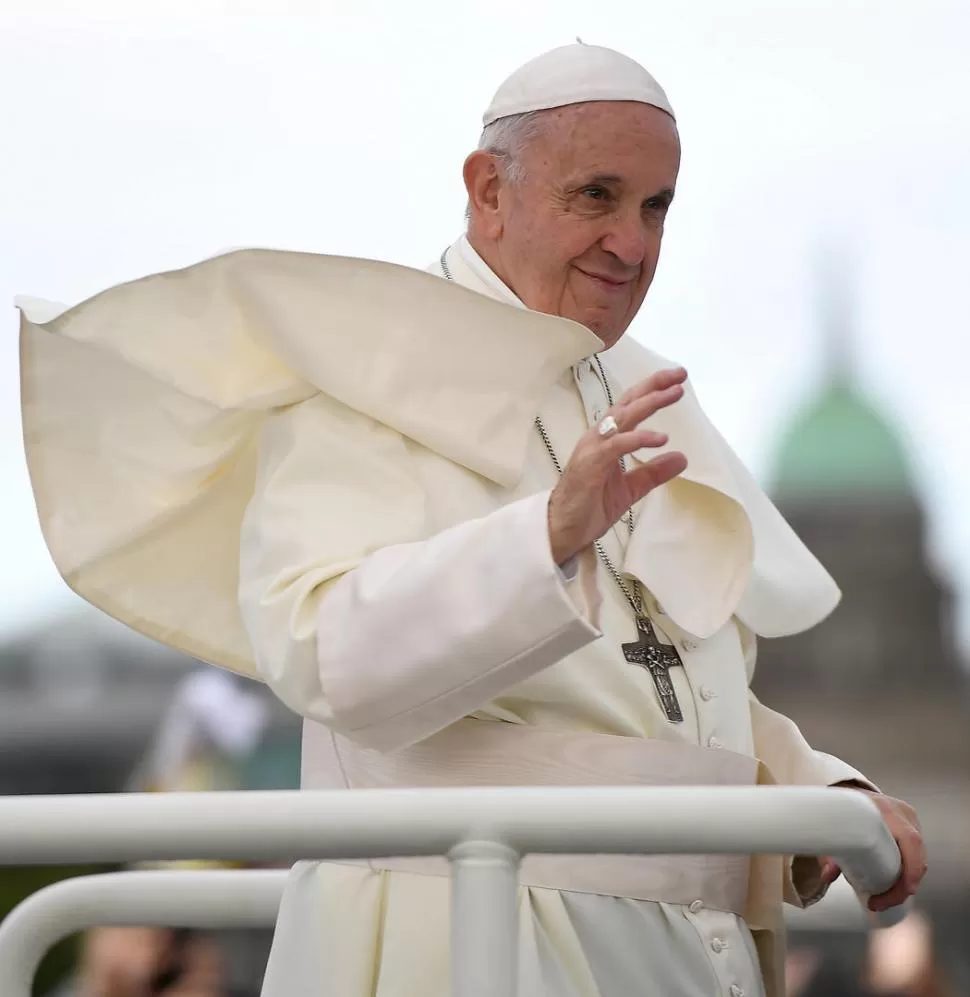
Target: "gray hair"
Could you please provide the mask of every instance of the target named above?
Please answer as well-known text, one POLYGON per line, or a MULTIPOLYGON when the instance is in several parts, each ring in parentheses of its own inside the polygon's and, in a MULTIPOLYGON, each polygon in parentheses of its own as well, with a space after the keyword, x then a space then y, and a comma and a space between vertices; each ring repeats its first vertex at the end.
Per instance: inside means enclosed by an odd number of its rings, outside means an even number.
POLYGON ((511 183, 516 184, 524 180, 525 172, 522 160, 525 149, 540 133, 543 127, 543 119, 544 111, 540 110, 499 118, 484 128, 481 134, 478 148, 495 156, 501 160, 507 176, 511 183))
MULTIPOLYGON (((478 149, 489 153, 500 160, 509 182, 516 186, 525 179, 525 169, 523 163, 523 154, 529 143, 541 133, 544 123, 542 116, 546 112, 539 110, 499 118, 485 127, 481 133, 478 149)), ((471 218, 471 204, 467 203, 465 213, 466 222, 471 218)))

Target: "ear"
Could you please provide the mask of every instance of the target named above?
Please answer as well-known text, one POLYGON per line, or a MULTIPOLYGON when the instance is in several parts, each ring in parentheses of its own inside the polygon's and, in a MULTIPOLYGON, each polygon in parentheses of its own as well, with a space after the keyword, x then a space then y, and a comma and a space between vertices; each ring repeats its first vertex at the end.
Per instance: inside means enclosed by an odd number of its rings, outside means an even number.
POLYGON ((476 150, 466 158, 463 169, 463 177, 467 193, 471 224, 486 237, 493 239, 497 238, 502 234, 503 223, 500 207, 500 194, 502 189, 504 178, 499 161, 493 154, 483 150, 476 150))

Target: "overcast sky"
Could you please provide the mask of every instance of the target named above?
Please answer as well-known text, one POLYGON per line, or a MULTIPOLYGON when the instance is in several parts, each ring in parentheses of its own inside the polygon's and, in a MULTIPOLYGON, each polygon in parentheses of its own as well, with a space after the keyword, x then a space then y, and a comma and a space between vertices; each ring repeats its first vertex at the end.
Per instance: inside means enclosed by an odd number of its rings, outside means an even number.
POLYGON ((87 21, 68 16, 69 4, 6 0, 0 18, 0 244, 0 634, 74 604, 52 568, 36 525, 20 440, 15 293, 74 303, 119 281, 189 264, 227 247, 260 246, 373 257, 424 267, 462 226, 461 161, 477 140, 481 113, 500 81, 522 61, 576 37, 621 49, 654 71, 675 104, 684 146, 684 166, 657 279, 631 334, 687 365, 707 410, 755 473, 766 477, 785 422, 818 388, 822 353, 816 306, 818 252, 835 245, 848 261, 859 313, 854 346, 864 387, 904 434, 930 518, 931 555, 960 591, 963 644, 970 646, 970 464, 967 444, 970 308, 966 287, 970 248, 970 3, 878 0, 711 0, 580 2, 573 0, 488 0, 328 3, 187 0, 156 5, 166 13, 119 20, 108 3, 87 2, 87 21))

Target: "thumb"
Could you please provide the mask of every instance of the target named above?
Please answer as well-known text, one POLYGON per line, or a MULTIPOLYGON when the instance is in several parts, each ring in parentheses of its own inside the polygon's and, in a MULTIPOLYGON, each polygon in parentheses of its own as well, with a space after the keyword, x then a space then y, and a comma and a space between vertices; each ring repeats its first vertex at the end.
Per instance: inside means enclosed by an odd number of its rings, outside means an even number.
POLYGON ((822 859, 821 880, 823 886, 827 886, 834 882, 841 874, 841 870, 837 863, 830 858, 822 859))

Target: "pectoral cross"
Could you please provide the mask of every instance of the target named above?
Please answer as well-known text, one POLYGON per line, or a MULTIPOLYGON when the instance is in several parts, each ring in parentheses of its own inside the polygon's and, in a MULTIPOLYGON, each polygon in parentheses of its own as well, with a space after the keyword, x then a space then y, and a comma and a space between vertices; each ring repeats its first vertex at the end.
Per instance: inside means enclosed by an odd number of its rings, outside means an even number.
POLYGON ((670 669, 683 664, 677 652, 672 646, 663 644, 657 638, 651 623, 647 618, 638 616, 636 622, 638 633, 638 641, 622 644, 622 650, 627 661, 644 667, 649 671, 653 679, 667 720, 673 723, 683 722, 684 717, 670 675, 670 669))

